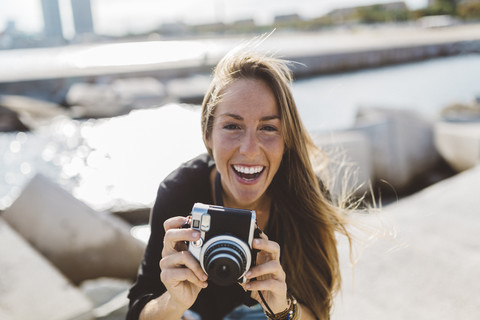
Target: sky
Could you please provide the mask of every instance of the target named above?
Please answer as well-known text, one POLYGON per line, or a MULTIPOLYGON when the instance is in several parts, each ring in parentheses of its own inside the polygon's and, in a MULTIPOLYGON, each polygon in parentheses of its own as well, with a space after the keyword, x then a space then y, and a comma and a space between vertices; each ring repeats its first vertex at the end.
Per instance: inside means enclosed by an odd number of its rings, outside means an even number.
MULTIPOLYGON (((143 32, 151 30, 163 23, 169 23, 181 21, 193 24, 217 22, 229 22, 242 19, 253 18, 257 24, 265 24, 273 21, 274 15, 297 13, 304 18, 311 18, 321 16, 332 10, 337 8, 371 4, 392 2, 395 0, 241 0, 176 0, 172 1, 160 0, 91 0, 95 30, 98 34, 115 35, 120 35, 130 32, 143 32)), ((8 21, 14 21, 17 29, 27 33, 40 33, 43 28, 43 20, 41 6, 41 0, 0 0, 0 32, 4 30, 8 21)), ((73 23, 69 4, 71 0, 59 0, 64 32, 67 38, 73 33, 73 23)), ((410 9, 418 9, 426 6, 428 0, 404 0, 410 9)))

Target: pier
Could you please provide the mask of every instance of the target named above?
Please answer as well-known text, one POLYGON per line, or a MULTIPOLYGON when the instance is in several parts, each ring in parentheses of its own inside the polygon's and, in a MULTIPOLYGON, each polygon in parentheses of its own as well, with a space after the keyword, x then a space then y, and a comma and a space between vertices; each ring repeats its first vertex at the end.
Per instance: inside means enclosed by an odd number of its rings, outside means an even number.
MULTIPOLYGON (((208 73, 223 55, 235 46, 252 38, 252 36, 174 41, 155 41, 74 45, 50 48, 8 50, 0 52, 0 83, 7 83, 54 79, 93 77, 108 75, 120 77, 133 76, 153 76, 159 78, 173 78, 198 73, 208 73)), ((275 32, 261 45, 260 49, 300 63, 294 68, 295 76, 299 77, 369 68, 458 54, 480 52, 480 24, 473 24, 434 29, 428 29, 415 26, 369 27, 360 27, 324 32, 301 33, 275 32)))

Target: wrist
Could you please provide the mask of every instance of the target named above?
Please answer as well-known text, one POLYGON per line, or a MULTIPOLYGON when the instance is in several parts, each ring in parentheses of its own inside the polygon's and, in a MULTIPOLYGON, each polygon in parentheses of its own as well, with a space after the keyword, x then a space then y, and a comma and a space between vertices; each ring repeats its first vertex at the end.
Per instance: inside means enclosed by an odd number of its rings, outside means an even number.
POLYGON ((147 303, 141 312, 140 317, 141 320, 160 319, 180 319, 184 313, 188 308, 179 303, 172 297, 168 291, 162 295, 154 299, 147 303))
POLYGON ((171 295, 169 291, 164 292, 165 300, 165 304, 169 310, 178 312, 180 311, 182 315, 188 308, 189 310, 190 305, 185 305, 185 301, 176 299, 175 296, 171 295))
POLYGON ((299 306, 295 298, 290 294, 288 294, 287 299, 288 306, 282 311, 277 313, 272 313, 270 309, 269 308, 270 312, 265 310, 265 314, 269 320, 295 320, 300 319, 300 317, 299 310, 300 312, 299 306))

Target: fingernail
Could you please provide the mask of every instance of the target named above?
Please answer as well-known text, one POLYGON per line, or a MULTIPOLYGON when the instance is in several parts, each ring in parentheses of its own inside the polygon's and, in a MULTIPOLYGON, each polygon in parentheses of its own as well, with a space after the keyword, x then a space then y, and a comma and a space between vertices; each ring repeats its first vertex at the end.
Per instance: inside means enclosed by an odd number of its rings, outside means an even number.
POLYGON ((203 275, 202 278, 203 281, 205 281, 209 278, 208 277, 207 275, 203 275))
POLYGON ((192 234, 193 237, 196 238, 200 236, 200 233, 197 231, 193 231, 192 234))
POLYGON ((254 243, 255 245, 259 245, 260 241, 259 239, 254 239, 254 243))
POLYGON ((247 272, 245 276, 248 278, 250 278, 252 274, 250 270, 249 272, 247 272))
POLYGON ((251 284, 247 283, 245 286, 246 289, 249 290, 251 289, 251 284))

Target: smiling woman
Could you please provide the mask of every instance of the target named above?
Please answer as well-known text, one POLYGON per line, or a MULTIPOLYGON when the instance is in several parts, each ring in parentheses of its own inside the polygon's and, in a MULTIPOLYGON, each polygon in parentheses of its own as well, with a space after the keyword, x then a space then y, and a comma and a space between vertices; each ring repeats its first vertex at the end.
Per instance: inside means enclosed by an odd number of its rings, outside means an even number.
MULTIPOLYGON (((275 96, 267 84, 260 80, 246 78, 235 81, 226 88, 216 109, 211 131, 206 137, 207 148, 216 161, 218 173, 222 176, 222 185, 224 192, 224 202, 226 206, 240 208, 268 208, 269 199, 266 195, 266 191, 278 169, 282 159, 284 148, 280 115, 275 96)), ((264 217, 261 211, 257 211, 257 218, 264 217)), ((266 226, 260 224, 261 229, 266 226)), ((215 170, 212 175, 216 174, 215 170)))
POLYGON ((151 215, 151 234, 137 280, 129 293, 130 305, 127 319, 179 319, 187 310, 196 312, 204 319, 227 319, 245 313, 244 305, 256 307, 247 310, 244 319, 307 319, 328 319, 335 294, 340 284, 340 276, 335 234, 336 230, 348 236, 346 229, 347 222, 342 210, 331 204, 314 171, 311 160, 318 152, 301 121, 290 89, 291 77, 287 62, 256 53, 251 46, 230 52, 215 67, 212 81, 202 104, 201 121, 203 140, 208 152, 186 163, 176 170, 161 183, 151 215), (201 244, 206 239, 204 235, 188 227, 189 215, 194 204, 199 202, 255 211, 256 223, 263 231, 252 243, 252 249, 257 251, 254 265, 248 271, 240 282, 222 286, 210 281, 207 272, 190 252, 185 243, 201 244))

